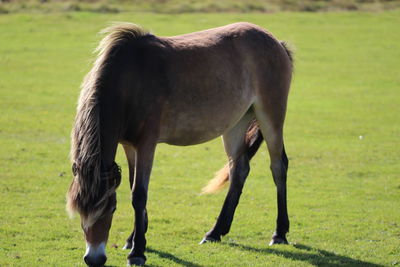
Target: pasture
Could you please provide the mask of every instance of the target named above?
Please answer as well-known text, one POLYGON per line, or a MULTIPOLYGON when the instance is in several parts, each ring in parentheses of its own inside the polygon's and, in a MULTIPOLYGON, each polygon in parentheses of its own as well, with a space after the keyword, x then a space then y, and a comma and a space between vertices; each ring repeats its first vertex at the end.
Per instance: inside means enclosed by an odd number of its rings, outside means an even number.
MULTIPOLYGON (((100 14, 85 12, 70 12, 46 14, 0 14, 0 266, 84 266, 82 259, 85 245, 78 218, 69 219, 65 211, 65 194, 70 183, 69 140, 80 84, 94 57, 92 52, 101 37, 96 33, 113 21, 129 21, 143 25, 157 35, 175 35, 241 21, 248 21, 262 26, 295 47, 295 73, 290 95, 285 130, 285 144, 290 163, 288 178, 288 208, 291 226, 288 238, 290 245, 269 247, 268 243, 275 227, 276 211, 276 192, 269 169, 269 159, 264 145, 251 162, 251 170, 230 233, 218 244, 198 245, 204 234, 213 225, 222 205, 226 190, 216 195, 199 195, 200 190, 227 161, 220 139, 201 145, 189 147, 158 146, 150 184, 148 207, 149 219, 147 266, 387 266, 400 264, 400 106, 400 34, 400 10, 375 13, 352 12, 332 13, 222 14, 194 14, 166 15, 147 13, 100 14)), ((124 266, 128 252, 121 249, 133 226, 133 212, 130 201, 127 164, 121 148, 116 160, 122 167, 123 180, 118 191, 118 203, 107 247, 108 266, 124 266)))

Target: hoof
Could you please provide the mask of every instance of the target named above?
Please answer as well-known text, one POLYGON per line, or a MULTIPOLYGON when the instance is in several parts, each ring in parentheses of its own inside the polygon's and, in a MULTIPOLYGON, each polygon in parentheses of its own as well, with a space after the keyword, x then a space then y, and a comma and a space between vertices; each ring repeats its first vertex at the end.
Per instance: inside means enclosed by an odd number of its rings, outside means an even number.
POLYGON ((269 244, 269 246, 275 245, 278 244, 288 244, 288 242, 285 236, 281 237, 278 237, 280 236, 274 234, 272 237, 272 239, 269 244))
POLYGON ((133 258, 128 258, 128 266, 143 266, 145 264, 146 260, 146 258, 144 257, 131 257, 133 258))
POLYGON ((133 245, 132 247, 132 243, 127 242, 123 247, 122 249, 124 250, 128 250, 132 249, 133 245))
POLYGON ((204 237, 200 242, 199 244, 202 245, 200 244, 210 243, 214 243, 219 242, 221 241, 220 237, 219 239, 217 239, 210 237, 204 237))

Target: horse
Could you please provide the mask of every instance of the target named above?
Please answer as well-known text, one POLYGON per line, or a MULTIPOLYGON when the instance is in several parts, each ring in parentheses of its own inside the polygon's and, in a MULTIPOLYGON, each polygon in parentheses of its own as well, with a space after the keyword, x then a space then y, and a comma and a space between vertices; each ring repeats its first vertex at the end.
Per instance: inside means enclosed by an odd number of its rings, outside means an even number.
POLYGON ((71 139, 71 155, 73 178, 67 194, 67 210, 71 213, 79 213, 86 243, 85 263, 90 266, 101 266, 107 261, 105 248, 116 205, 116 190, 121 181, 121 171, 115 160, 118 143, 123 146, 128 162, 132 204, 135 216, 134 227, 123 248, 131 249, 128 258, 128 265, 143 265, 146 260, 145 252, 148 221, 146 206, 150 175, 156 146, 160 143, 182 146, 199 144, 221 136, 229 162, 204 189, 205 193, 216 191, 229 181, 229 189, 216 223, 205 235, 200 243, 217 242, 229 232, 235 211, 246 179, 250 169, 249 163, 263 141, 266 141, 270 157, 270 167, 277 190, 277 223, 270 244, 287 244, 286 234, 289 230, 289 221, 287 212, 286 187, 288 163, 283 140, 283 128, 293 68, 292 53, 285 43, 276 39, 271 33, 258 26, 245 22, 241 22, 207 30, 170 37, 158 37, 133 23, 118 23, 104 30, 104 36, 97 49, 97 58, 82 84, 71 139))

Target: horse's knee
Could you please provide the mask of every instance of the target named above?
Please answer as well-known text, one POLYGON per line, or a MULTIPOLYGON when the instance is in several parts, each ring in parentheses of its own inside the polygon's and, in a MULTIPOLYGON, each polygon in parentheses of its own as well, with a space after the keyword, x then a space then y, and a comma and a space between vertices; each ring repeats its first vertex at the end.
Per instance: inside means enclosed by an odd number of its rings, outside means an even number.
POLYGON ((139 189, 135 189, 132 194, 132 205, 135 210, 138 209, 144 209, 146 205, 147 199, 147 191, 141 188, 137 188, 139 189))

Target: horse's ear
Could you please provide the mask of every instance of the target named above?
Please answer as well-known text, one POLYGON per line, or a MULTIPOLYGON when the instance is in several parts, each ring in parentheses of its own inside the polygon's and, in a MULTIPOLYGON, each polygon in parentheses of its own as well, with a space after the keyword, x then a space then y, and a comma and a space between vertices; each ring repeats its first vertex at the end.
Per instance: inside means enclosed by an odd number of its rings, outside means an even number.
POLYGON ((114 161, 114 165, 115 171, 114 169, 115 175, 114 173, 115 177, 115 186, 116 188, 119 187, 119 186, 121 182, 121 170, 120 166, 116 163, 114 161))
POLYGON ((72 172, 75 178, 76 174, 77 176, 78 168, 76 163, 75 163, 73 163, 72 168, 72 172))

